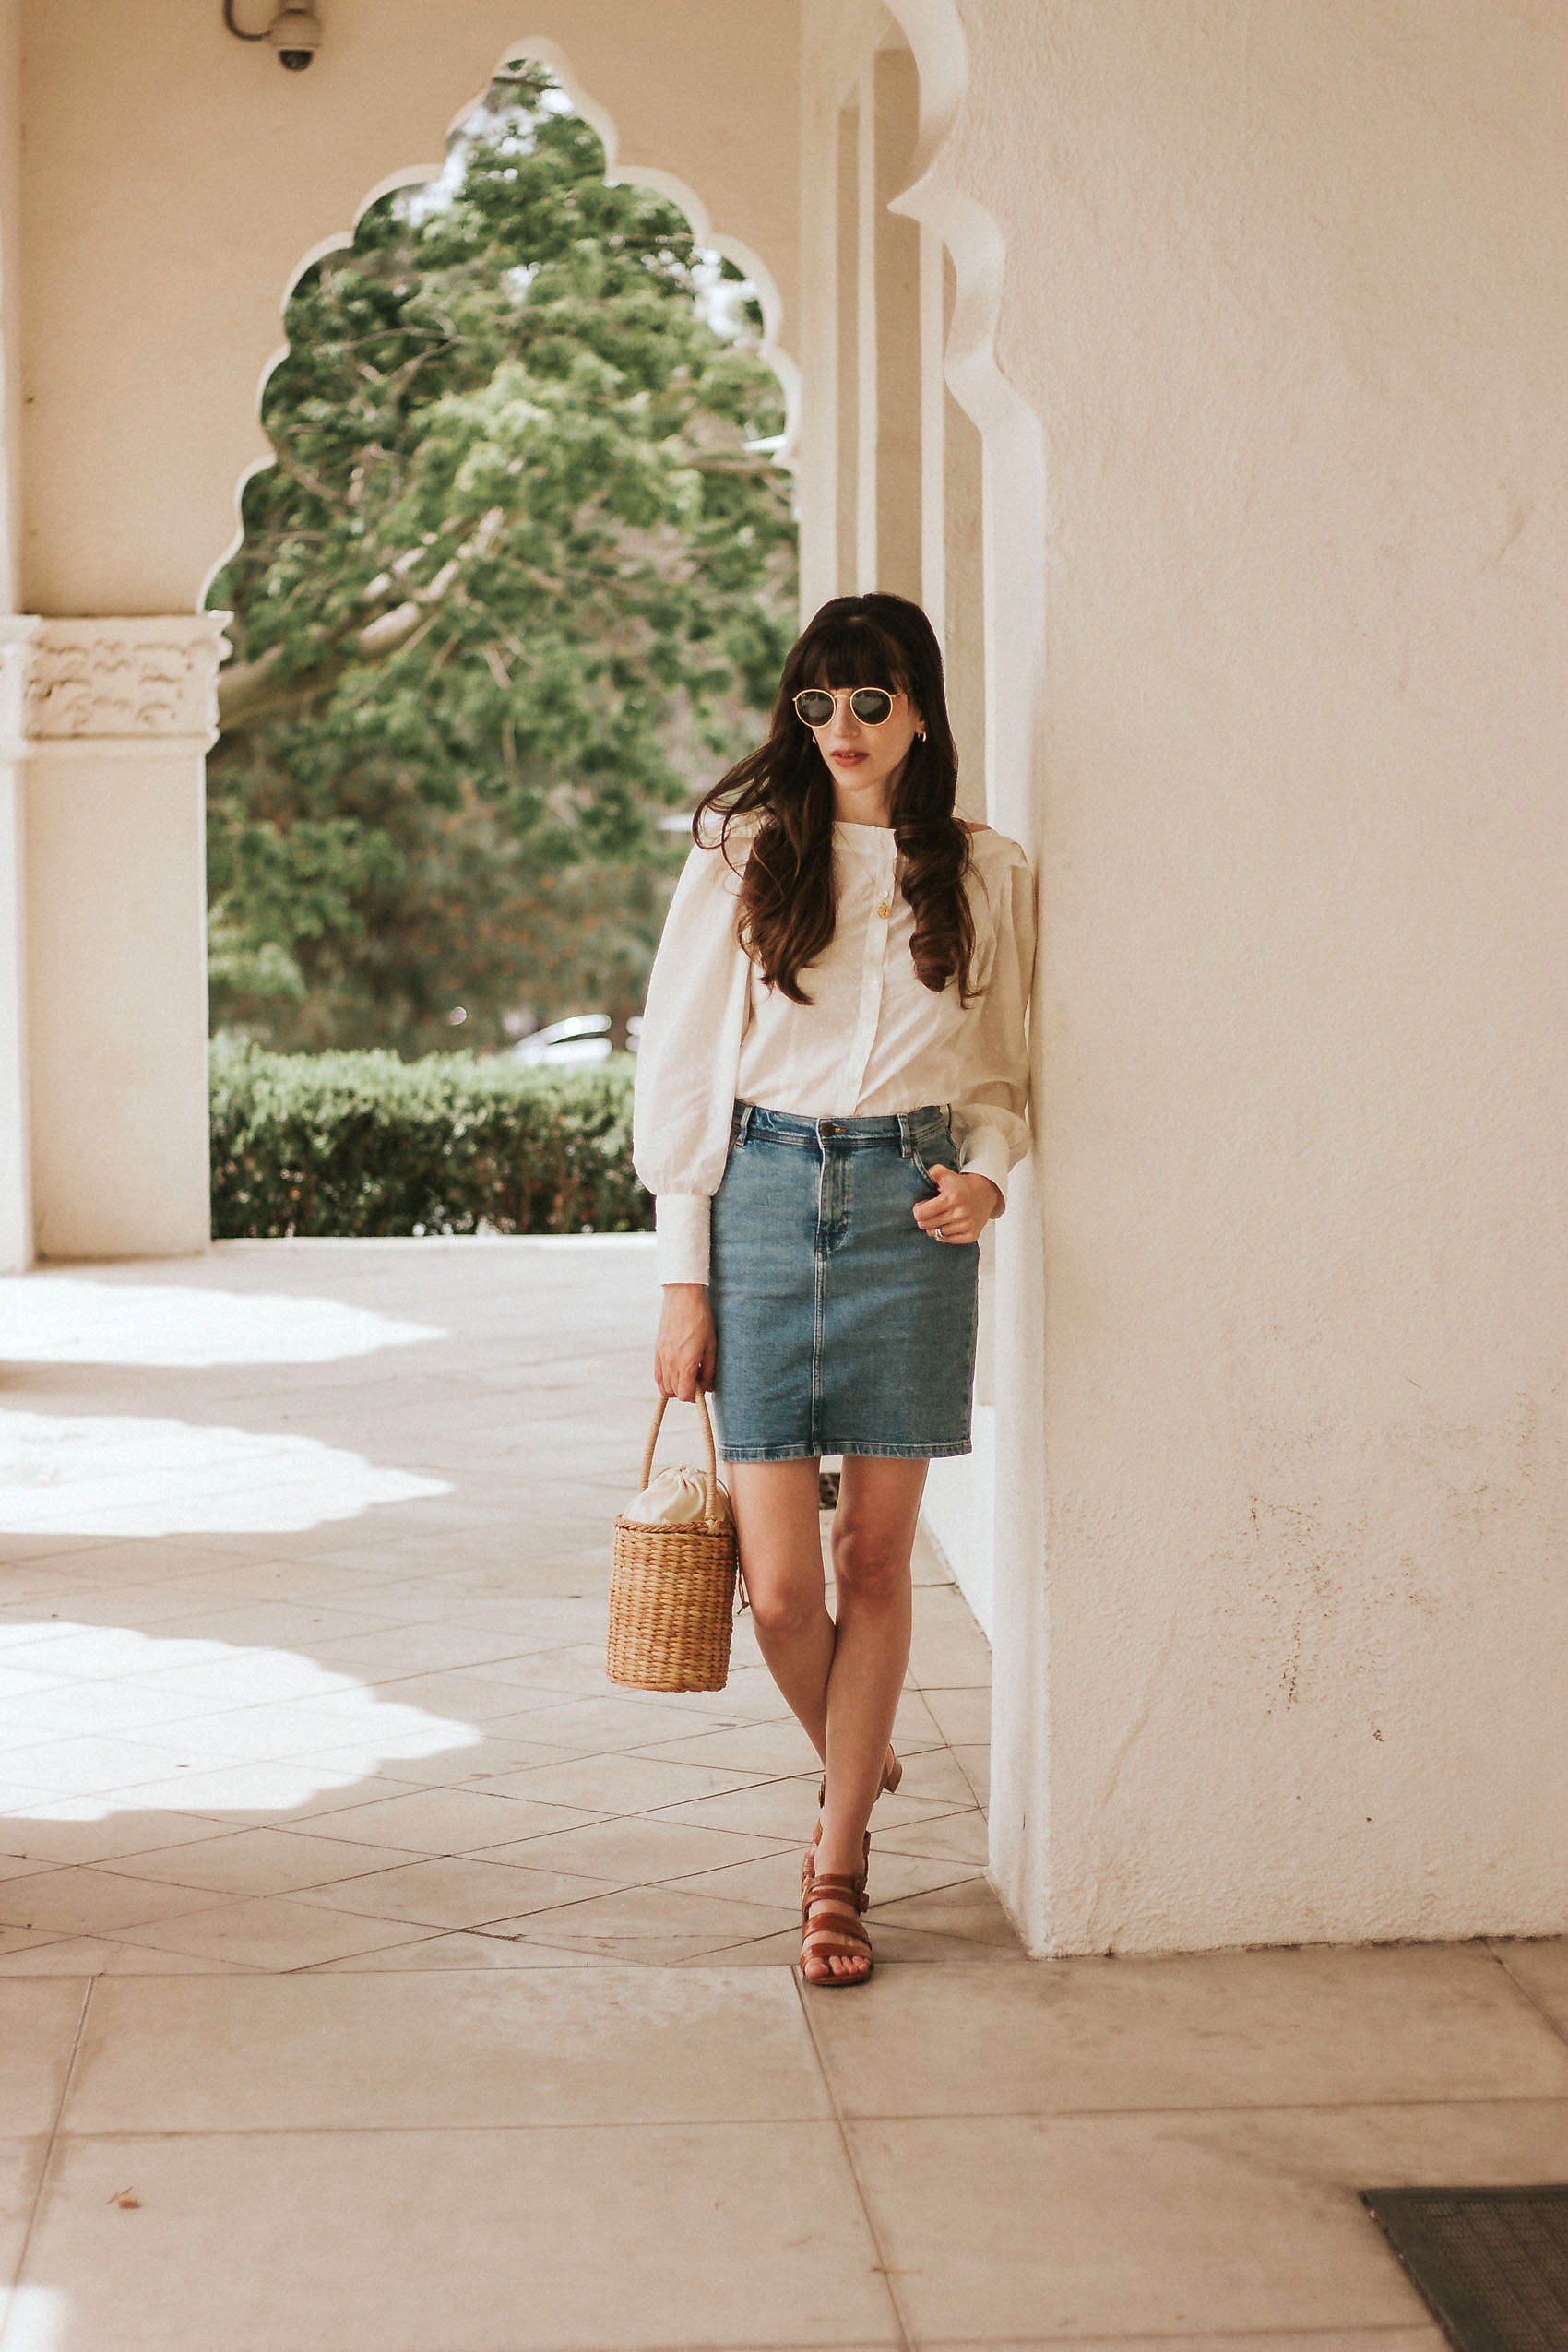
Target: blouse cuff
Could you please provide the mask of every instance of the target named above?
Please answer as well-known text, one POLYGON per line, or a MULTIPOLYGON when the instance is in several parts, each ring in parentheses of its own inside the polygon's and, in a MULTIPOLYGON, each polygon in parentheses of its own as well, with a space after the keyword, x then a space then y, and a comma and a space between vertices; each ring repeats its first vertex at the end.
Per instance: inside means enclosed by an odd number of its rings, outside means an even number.
POLYGON ((656 1264, 660 1283, 707 1284, 709 1270, 710 1197, 705 1194, 659 1194, 656 1199, 656 1264))
POLYGON ((991 1127, 980 1126, 970 1130, 964 1140, 959 1156, 961 1173, 986 1177, 996 1186, 1002 1196, 1004 1210, 1006 1204, 1007 1185, 1012 1163, 1006 1141, 1000 1132, 991 1127))

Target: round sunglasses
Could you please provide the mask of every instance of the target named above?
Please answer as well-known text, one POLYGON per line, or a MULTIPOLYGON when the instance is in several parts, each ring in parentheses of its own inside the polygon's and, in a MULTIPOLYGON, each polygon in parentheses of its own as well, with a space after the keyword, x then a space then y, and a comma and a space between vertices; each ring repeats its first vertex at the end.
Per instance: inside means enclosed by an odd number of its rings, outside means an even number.
POLYGON ((812 728, 824 727, 832 721, 839 695, 847 693, 851 712, 861 724, 877 727, 886 722, 891 716, 897 695, 883 688, 864 687, 852 690, 813 688, 803 689, 793 697, 793 708, 802 723, 812 728))

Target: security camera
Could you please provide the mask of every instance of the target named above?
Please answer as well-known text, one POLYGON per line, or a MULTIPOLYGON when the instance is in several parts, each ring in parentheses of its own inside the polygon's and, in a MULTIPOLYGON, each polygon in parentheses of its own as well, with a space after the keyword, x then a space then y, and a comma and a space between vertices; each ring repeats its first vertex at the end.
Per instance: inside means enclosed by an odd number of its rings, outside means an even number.
POLYGON ((309 67, 322 37, 320 21, 311 6, 285 6, 279 9, 268 30, 267 37, 277 51, 281 64, 286 70, 298 73, 309 67))

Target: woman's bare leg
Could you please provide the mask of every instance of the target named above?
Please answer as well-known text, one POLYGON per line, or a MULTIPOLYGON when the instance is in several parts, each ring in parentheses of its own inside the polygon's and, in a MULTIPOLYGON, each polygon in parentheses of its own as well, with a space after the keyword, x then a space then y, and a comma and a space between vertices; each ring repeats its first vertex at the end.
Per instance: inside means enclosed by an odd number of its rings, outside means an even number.
POLYGON ((772 1463, 731 1463, 724 1467, 733 1503, 746 1589, 760 1650, 778 1688, 823 1759, 826 1753, 828 1679, 835 1651, 835 1626, 826 1604, 819 1522, 819 1464, 814 1458, 772 1463))
POLYGON ((826 1788, 818 1867, 824 1873, 857 1873, 861 1866, 864 1833, 880 1788, 910 1647, 912 1550, 928 1465, 924 1459, 846 1456, 831 1538, 837 1598, 836 1635, 826 1696, 826 1788))
MULTIPOLYGON (((822 1872, 855 1876, 861 1867, 864 1831, 878 1793, 909 1655, 910 1633, 910 1558, 927 1467, 925 1461, 852 1456, 845 1458, 831 1541, 837 1608, 837 1624, 826 1608, 818 1515, 818 1462, 727 1465, 757 1641, 775 1681, 825 1762, 827 1787, 817 1866, 822 1872)), ((852 1959, 833 1960, 835 1973, 861 1973, 852 1959)))

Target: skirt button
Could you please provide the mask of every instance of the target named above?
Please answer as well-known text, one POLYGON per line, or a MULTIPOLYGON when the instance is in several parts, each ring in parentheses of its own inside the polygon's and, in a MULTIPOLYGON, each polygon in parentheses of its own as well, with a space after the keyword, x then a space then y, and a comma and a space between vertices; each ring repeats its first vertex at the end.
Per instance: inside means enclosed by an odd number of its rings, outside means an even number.
POLYGON ((830 1121, 822 1121, 820 1124, 820 1133, 826 1136, 831 1136, 838 1134, 838 1127, 837 1123, 830 1121))

